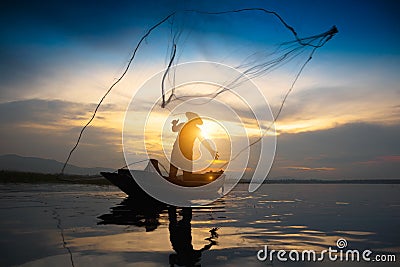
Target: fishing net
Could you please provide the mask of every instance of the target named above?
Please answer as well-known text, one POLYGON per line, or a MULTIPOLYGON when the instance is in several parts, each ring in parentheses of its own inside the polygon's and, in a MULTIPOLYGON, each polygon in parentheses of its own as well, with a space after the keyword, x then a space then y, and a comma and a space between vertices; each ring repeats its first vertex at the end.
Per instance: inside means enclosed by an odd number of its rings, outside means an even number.
POLYGON ((82 129, 75 145, 70 151, 62 172, 79 142, 87 126, 92 122, 105 98, 130 71, 134 74, 133 62, 137 67, 141 63, 134 60, 142 50, 152 54, 153 65, 159 67, 159 71, 147 80, 135 93, 125 114, 123 137, 124 152, 127 165, 149 158, 157 158, 167 171, 172 159, 174 141, 178 133, 171 130, 171 125, 191 121, 186 112, 194 112, 201 117, 203 123, 199 127, 203 138, 195 141, 192 162, 193 172, 224 171, 232 185, 244 177, 252 180, 250 191, 254 191, 264 180, 272 164, 275 151, 276 135, 274 123, 278 120, 287 99, 294 88, 301 74, 318 49, 322 47, 338 32, 335 26, 324 32, 303 37, 276 12, 260 8, 248 8, 236 10, 211 12, 195 10, 186 10, 174 12, 161 19, 148 29, 139 40, 125 69, 104 94, 86 125, 82 129), (275 96, 272 110, 266 96, 275 96), (218 151, 219 158, 209 151, 218 151))

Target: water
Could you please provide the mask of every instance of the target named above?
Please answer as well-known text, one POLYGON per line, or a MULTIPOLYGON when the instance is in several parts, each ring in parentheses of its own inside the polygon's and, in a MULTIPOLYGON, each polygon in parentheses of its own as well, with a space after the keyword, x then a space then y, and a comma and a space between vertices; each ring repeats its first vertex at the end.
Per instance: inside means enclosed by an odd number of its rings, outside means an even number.
POLYGON ((325 185, 305 185, 285 184, 264 185, 252 195, 247 192, 247 185, 241 184, 227 196, 207 207, 191 210, 170 210, 150 204, 151 208, 143 209, 143 204, 125 198, 125 194, 111 186, 46 184, 0 184, 0 266, 168 266, 172 263, 208 266, 287 266, 318 266, 322 263, 302 262, 258 261, 256 253, 266 245, 271 249, 297 250, 312 249, 319 252, 329 247, 336 248, 336 241, 340 238, 347 239, 347 249, 370 250, 375 254, 396 254, 397 263, 333 262, 325 260, 324 265, 348 266, 397 266, 400 259, 400 185, 351 185, 347 184, 325 185))

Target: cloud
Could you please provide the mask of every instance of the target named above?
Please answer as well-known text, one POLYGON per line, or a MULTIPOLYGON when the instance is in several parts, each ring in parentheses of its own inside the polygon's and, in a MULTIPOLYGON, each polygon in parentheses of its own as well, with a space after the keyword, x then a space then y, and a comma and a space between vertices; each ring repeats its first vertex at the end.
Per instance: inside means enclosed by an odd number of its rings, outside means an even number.
MULTIPOLYGON (((0 104, 0 123, 1 139, 0 154, 15 153, 27 156, 35 156, 55 159, 60 161, 64 161, 69 151, 72 147, 84 122, 86 122, 94 108, 94 104, 86 104, 76 103, 58 100, 50 100, 33 99, 29 100, 9 102, 0 104)), ((93 126, 89 127, 85 133, 77 150, 73 156, 71 163, 80 166, 86 166, 91 167, 95 166, 116 167, 124 165, 121 143, 121 130, 114 126, 109 116, 105 116, 104 123, 100 120, 95 120, 93 126)), ((117 108, 112 105, 106 105, 103 109, 111 111, 115 108, 119 112, 117 108)))
POLYGON ((398 164, 400 153, 400 145, 398 141, 398 136, 400 136, 400 125, 382 125, 362 123, 353 123, 339 126, 335 128, 316 131, 293 134, 281 134, 278 139, 276 158, 271 173, 271 177, 284 176, 306 178, 328 178, 333 179, 360 178, 399 178, 400 168, 400 164, 398 164), (329 171, 325 172, 309 172, 322 167, 327 167, 329 171))
POLYGON ((379 165, 387 163, 400 163, 400 155, 387 155, 385 156, 379 156, 369 160, 365 161, 356 162, 356 164, 375 165, 379 165))
POLYGON ((331 171, 335 170, 335 168, 329 167, 313 167, 297 166, 290 166, 285 168, 292 170, 307 171, 331 171))
MULTIPOLYGON (((15 125, 29 122, 41 125, 50 125, 67 126, 66 121, 80 120, 78 121, 88 120, 96 105, 95 103, 86 104, 60 100, 29 99, 28 100, 14 101, 10 102, 0 103, 0 120, 2 124, 15 125)), ((106 111, 123 111, 116 106, 111 104, 102 104, 102 109, 106 111)))
POLYGON ((12 100, 40 97, 65 97, 64 91, 77 95, 78 93, 75 88, 86 89, 87 94, 92 94, 98 84, 109 85, 114 77, 112 76, 120 67, 125 65, 128 57, 132 50, 132 45, 139 40, 144 30, 154 23, 179 1, 166 1, 164 9, 154 8, 155 3, 139 3, 131 1, 120 2, 116 4, 108 1, 96 3, 90 1, 83 3, 78 1, 62 2, 44 1, 41 6, 28 1, 19 2, 7 1, 2 6, 2 15, 0 19, 0 33, 2 37, 0 43, 0 73, 1 83, 0 88, 1 96, 0 101, 4 102, 12 100))
MULTIPOLYGON (((400 125, 383 125, 363 123, 351 123, 328 129, 294 134, 282 133, 278 138, 277 151, 270 177, 322 178, 338 179, 353 178, 399 178, 400 168, 400 145, 398 141, 400 134, 400 125)), ((69 150, 73 145, 82 126, 93 110, 95 104, 85 104, 59 100, 29 99, 31 100, 17 101, 0 104, 0 123, 1 139, 0 154, 15 153, 27 156, 36 156, 55 159, 61 161, 65 160, 69 150)), ((115 167, 124 166, 121 137, 121 124, 113 122, 115 114, 122 114, 120 107, 113 105, 105 105, 99 114, 104 119, 96 119, 93 124, 84 135, 81 144, 72 159, 71 163, 81 166, 94 166, 115 167)))
MULTIPOLYGON (((384 90, 378 90, 373 87, 353 88, 355 87, 330 87, 312 87, 292 94, 288 99, 277 123, 277 129, 281 132, 297 132, 330 128, 340 125, 359 122, 370 123, 377 123, 396 124, 400 119, 400 109, 396 103, 400 93, 392 88, 387 88, 384 90)), ((279 110, 276 104, 272 108, 273 111, 279 110)))

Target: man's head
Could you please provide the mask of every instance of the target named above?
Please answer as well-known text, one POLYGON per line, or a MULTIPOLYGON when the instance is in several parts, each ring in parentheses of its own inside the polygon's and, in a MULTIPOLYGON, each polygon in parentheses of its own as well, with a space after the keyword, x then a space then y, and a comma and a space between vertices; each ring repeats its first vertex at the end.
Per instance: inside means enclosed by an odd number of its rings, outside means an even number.
POLYGON ((191 112, 186 112, 185 114, 187 118, 189 121, 194 123, 198 125, 202 125, 203 123, 202 119, 201 119, 197 113, 191 112))

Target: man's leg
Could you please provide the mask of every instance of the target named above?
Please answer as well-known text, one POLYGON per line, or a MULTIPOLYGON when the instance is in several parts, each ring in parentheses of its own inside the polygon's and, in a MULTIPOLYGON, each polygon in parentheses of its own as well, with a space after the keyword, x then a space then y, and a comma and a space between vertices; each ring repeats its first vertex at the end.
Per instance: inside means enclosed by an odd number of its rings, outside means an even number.
POLYGON ((170 163, 169 178, 170 179, 175 179, 177 175, 178 168, 171 164, 170 163))
MULTIPOLYGON (((191 165, 186 167, 188 167, 188 170, 187 171, 183 171, 183 180, 186 181, 192 180, 192 176, 193 164, 189 164, 191 165)), ((190 155, 190 160, 192 160, 192 155, 190 155)))

